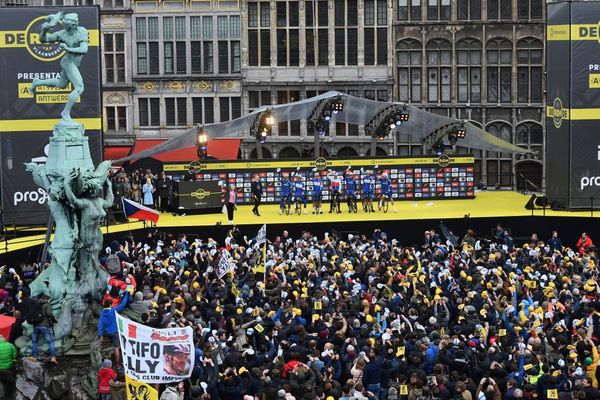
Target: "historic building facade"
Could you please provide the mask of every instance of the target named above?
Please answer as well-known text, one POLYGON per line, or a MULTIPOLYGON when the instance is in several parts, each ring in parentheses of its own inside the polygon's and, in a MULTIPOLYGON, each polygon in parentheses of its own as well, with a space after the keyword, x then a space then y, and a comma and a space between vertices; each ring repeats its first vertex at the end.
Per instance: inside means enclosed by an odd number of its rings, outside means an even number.
MULTIPOLYGON (((398 0, 395 18, 395 78, 394 99, 420 106, 432 112, 470 121, 502 139, 531 150, 534 156, 529 157, 467 149, 458 147, 457 153, 473 153, 476 157, 476 171, 482 182, 491 187, 521 185, 523 175, 541 187, 544 168, 545 140, 545 86, 544 65, 545 1, 538 0, 398 0)), ((420 154, 421 148, 406 142, 406 138, 401 138, 398 155, 420 154)))
MULTIPOLYGON (((2 4, 63 5, 98 4, 101 8, 103 59, 103 88, 105 140, 109 145, 122 145, 140 139, 173 137, 194 125, 230 120, 266 104, 279 104, 303 99, 331 90, 374 99, 408 102, 433 112, 470 121, 503 139, 531 150, 533 155, 528 157, 466 149, 459 146, 451 150, 461 154, 474 153, 479 180, 491 187, 510 187, 522 182, 521 175, 543 186, 545 142, 544 87, 544 39, 545 5, 542 0, 141 0, 2 0, 2 4)), ((307 121, 278 122, 263 147, 263 157, 289 158, 314 156, 314 132, 309 131, 307 121)), ((371 138, 365 135, 363 126, 331 123, 329 135, 320 139, 320 154, 326 157, 345 156, 362 156, 370 154, 371 138)), ((420 155, 427 151, 419 141, 407 136, 392 135, 377 144, 377 155, 420 155)), ((256 139, 250 132, 241 132, 242 142, 240 154, 244 159, 256 157, 256 139)))

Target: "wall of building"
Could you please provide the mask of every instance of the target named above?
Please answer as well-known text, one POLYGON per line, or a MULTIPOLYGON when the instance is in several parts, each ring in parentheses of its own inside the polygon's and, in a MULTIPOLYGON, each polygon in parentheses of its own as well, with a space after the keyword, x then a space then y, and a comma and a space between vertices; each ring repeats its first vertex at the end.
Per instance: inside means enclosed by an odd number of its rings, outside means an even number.
MULTIPOLYGON (((545 144, 544 97, 544 38, 545 6, 542 0, 165 0, 32 0, 28 4, 99 4, 102 12, 104 67, 103 75, 106 137, 108 145, 132 144, 135 139, 173 137, 195 124, 218 122, 242 115, 264 105, 300 100, 330 90, 381 100, 407 101, 433 112, 475 122, 493 134, 531 150, 534 156, 523 157, 461 148, 448 149, 462 154, 473 153, 477 159, 477 178, 490 187, 514 187, 522 175, 543 186, 545 144)), ((314 157, 314 133, 308 131, 307 120, 279 123, 263 147, 264 157, 314 157)), ((322 156, 362 156, 370 154, 371 138, 365 135, 363 126, 331 124, 330 135, 321 139, 320 147, 322 156)), ((409 136, 398 135, 377 143, 377 154, 398 155, 420 155, 424 147, 409 136)), ((256 140, 249 132, 242 132, 242 157, 256 157, 256 140)))

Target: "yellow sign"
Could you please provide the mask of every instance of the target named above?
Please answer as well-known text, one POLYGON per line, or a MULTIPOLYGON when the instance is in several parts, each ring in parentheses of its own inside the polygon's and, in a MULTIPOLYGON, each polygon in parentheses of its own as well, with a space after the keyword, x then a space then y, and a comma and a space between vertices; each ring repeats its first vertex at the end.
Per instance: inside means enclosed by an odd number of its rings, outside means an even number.
POLYGON ((537 287, 537 282, 533 280, 525 280, 524 282, 526 286, 533 289, 537 287))
POLYGON ((600 88, 600 74, 590 74, 589 77, 589 88, 593 89, 596 88, 600 88))
POLYGON ((506 336, 507 334, 507 330, 505 329, 499 329, 498 334, 498 336, 503 337, 501 336, 506 336))
POLYGON ((408 386, 406 385, 400 385, 399 388, 399 395, 408 395, 408 386))
POLYGON ((135 380, 126 375, 126 391, 128 400, 159 400, 158 391, 151 386, 143 382, 135 380))
MULTIPOLYGON (((0 132, 21 132, 44 131, 53 131, 54 126, 57 124, 57 119, 27 119, 25 120, 0 120, 0 132)), ((82 124, 86 130, 98 130, 102 129, 101 118, 74 118, 74 120, 82 124)))
POLYGON ((523 367, 525 371, 527 371, 533 368, 533 364, 525 364, 527 365, 523 365, 525 366, 523 367))
POLYGON ((257 324, 254 329, 258 332, 260 333, 264 332, 264 328, 261 324, 257 324))
MULTIPOLYGON (((26 30, 21 31, 0 31, 0 48, 29 48, 31 46, 40 46, 42 45, 39 38, 39 32, 30 31, 28 35, 26 30)), ((88 46, 96 47, 99 46, 99 30, 95 29, 88 30, 88 46)), ((42 61, 53 61, 60 57, 54 56, 47 58, 43 58, 42 61)), ((45 19, 46 16, 36 18, 32 23, 39 22, 38 19, 45 19)), ((65 52, 61 51, 61 55, 65 52)))
POLYGON ((552 399, 559 399, 558 394, 558 393, 557 389, 548 389, 547 392, 547 399, 551 400, 552 399))
POLYGON ((405 354, 406 349, 405 346, 402 346, 397 348, 396 355, 398 357, 404 356, 405 354))
POLYGON ((548 25, 546 34, 547 40, 552 41, 600 41, 600 32, 599 23, 593 24, 572 24, 548 25))
MULTIPOLYGON (((192 166, 195 172, 208 171, 236 170, 255 169, 274 169, 278 168, 287 169, 294 169, 298 167, 307 169, 316 167, 316 160, 309 161, 242 161, 220 162, 200 162, 196 161, 192 162, 192 166)), ((365 159, 358 160, 354 159, 346 159, 326 160, 327 168, 337 167, 360 166, 367 168, 379 165, 387 167, 391 167, 411 165, 438 165, 439 161, 439 157, 421 157, 417 158, 387 158, 365 159)), ((184 172, 189 169, 190 163, 181 163, 179 164, 164 164, 163 169, 167 172, 184 172)), ((455 164, 469 164, 474 163, 474 157, 448 157, 448 165, 455 164)), ((322 161, 318 161, 322 167, 322 161)))
POLYGON ((314 309, 317 310, 322 310, 322 305, 321 301, 315 301, 314 304, 314 309))

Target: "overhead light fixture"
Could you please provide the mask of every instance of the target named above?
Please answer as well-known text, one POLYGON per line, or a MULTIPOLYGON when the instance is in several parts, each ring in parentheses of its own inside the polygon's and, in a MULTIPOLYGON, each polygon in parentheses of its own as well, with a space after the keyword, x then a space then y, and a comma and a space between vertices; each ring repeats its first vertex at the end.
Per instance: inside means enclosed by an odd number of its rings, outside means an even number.
POLYGON ((196 138, 197 154, 199 159, 205 159, 207 155, 207 149, 208 137, 207 133, 201 125, 198 130, 196 138))

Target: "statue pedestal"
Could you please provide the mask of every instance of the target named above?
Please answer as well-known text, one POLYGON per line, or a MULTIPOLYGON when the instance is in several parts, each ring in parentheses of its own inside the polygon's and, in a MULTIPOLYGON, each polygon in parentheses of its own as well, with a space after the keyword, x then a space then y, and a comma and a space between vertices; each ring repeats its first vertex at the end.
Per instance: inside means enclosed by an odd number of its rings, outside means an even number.
POLYGON ((53 135, 50 139, 48 158, 46 164, 46 173, 53 176, 63 176, 65 170, 80 169, 81 171, 90 170, 94 170, 88 142, 89 138, 84 135, 84 126, 76 122, 68 122, 60 121, 54 128, 53 135))

